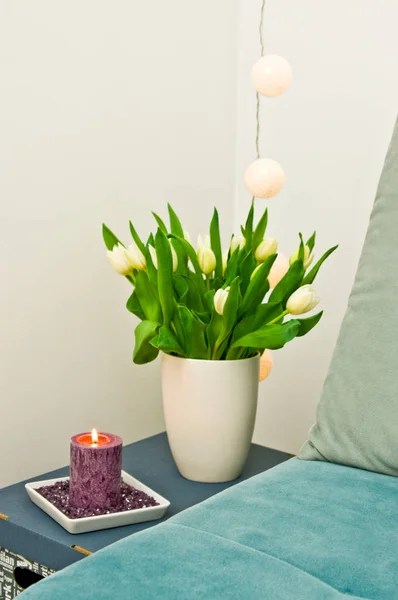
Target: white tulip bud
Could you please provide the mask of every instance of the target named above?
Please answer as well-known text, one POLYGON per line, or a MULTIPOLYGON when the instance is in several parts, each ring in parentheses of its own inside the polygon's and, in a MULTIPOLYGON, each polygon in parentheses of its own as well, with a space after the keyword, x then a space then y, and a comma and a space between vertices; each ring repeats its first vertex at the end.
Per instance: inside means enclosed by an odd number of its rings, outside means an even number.
POLYGON ((172 257, 173 272, 177 272, 176 271, 178 267, 178 257, 176 252, 172 244, 170 242, 170 245, 172 257))
POLYGON ((320 299, 317 295, 315 289, 310 285, 304 285, 296 290, 289 298, 287 302, 286 308, 289 313, 293 315, 299 315, 310 311, 319 303, 320 299))
MULTIPOLYGON (((171 243, 170 244, 171 253, 172 257, 173 271, 174 272, 177 270, 178 266, 178 258, 176 252, 173 247, 171 243)), ((150 245, 149 246, 149 250, 151 257, 153 263, 156 269, 158 269, 158 261, 156 251, 154 247, 150 245)))
MULTIPOLYGON (((305 245, 304 250, 304 261, 303 259, 304 268, 307 269, 311 264, 313 260, 314 256, 307 245, 305 245)), ((290 257, 289 261, 290 265, 297 260, 298 260, 299 254, 299 247, 290 257)))
POLYGON ((125 253, 127 257, 134 269, 139 270, 146 270, 146 261, 145 257, 141 251, 134 242, 125 249, 125 253))
POLYGON ((228 261, 228 259, 229 251, 227 250, 223 252, 222 257, 222 273, 224 276, 227 267, 228 261))
POLYGON ((233 235, 231 241, 230 247, 231 255, 239 245, 240 250, 241 249, 245 246, 246 241, 243 235, 238 235, 240 236, 233 235))
POLYGON ((253 279, 256 274, 261 267, 262 266, 261 264, 257 266, 253 271, 251 275, 250 279, 253 279))
POLYGON ((202 237, 200 234, 198 237, 198 245, 197 256, 199 265, 201 270, 205 275, 209 275, 215 269, 216 265, 216 258, 214 253, 210 246, 210 237, 206 236, 202 237))
POLYGON ((150 245, 149 246, 149 250, 150 254, 153 264, 156 269, 158 268, 158 263, 156 251, 154 247, 150 245))
POLYGON ((119 244, 114 247, 112 251, 108 250, 106 253, 108 259, 114 268, 119 274, 123 275, 127 275, 132 272, 134 267, 126 253, 125 247, 119 244))
POLYGON ((279 253, 276 258, 272 266, 268 276, 268 279, 271 289, 275 288, 282 278, 285 276, 289 269, 289 264, 288 260, 284 255, 279 253))
POLYGON ((225 304, 229 293, 230 287, 228 287, 225 289, 220 288, 215 294, 214 299, 214 307, 216 311, 219 315, 223 314, 225 304))
POLYGON ((258 263, 264 262, 268 257, 277 252, 278 246, 278 241, 274 238, 265 238, 257 247, 255 251, 255 258, 258 263))
POLYGON ((185 241, 186 241, 190 244, 192 245, 191 238, 189 232, 188 233, 185 229, 183 232, 183 233, 185 241))

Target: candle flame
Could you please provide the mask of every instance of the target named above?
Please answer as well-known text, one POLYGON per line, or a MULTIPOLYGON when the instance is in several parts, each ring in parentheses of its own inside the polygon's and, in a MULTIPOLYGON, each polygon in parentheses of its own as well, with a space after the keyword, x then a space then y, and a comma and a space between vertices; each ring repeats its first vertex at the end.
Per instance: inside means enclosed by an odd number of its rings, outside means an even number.
POLYGON ((93 445, 95 442, 95 444, 98 443, 98 434, 96 429, 94 428, 93 428, 91 433, 92 441, 93 445))

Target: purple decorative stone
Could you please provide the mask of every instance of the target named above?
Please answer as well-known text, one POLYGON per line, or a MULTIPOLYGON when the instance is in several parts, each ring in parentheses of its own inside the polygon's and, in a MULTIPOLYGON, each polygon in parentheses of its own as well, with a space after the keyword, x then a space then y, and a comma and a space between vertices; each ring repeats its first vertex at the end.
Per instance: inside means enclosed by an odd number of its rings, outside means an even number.
POLYGON ((155 499, 144 492, 128 485, 122 481, 121 486, 121 494, 120 503, 110 508, 77 508, 70 504, 69 493, 70 484, 68 480, 65 481, 59 481, 53 484, 36 489, 46 499, 69 518, 72 519, 122 512, 160 505, 155 499))
POLYGON ((98 443, 93 443, 91 433, 77 434, 71 438, 69 505, 77 509, 100 510, 111 510, 120 506, 122 493, 121 486, 122 439, 118 436, 107 433, 98 433, 98 443))

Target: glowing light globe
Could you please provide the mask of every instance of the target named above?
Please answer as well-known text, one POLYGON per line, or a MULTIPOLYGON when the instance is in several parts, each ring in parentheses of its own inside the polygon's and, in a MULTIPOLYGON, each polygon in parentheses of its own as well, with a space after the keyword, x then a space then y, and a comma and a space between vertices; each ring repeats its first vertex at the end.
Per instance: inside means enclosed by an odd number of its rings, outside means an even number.
POLYGON ((283 57, 276 55, 266 55, 259 59, 252 68, 252 84, 259 94, 269 97, 273 97, 281 95, 290 85, 292 78, 292 70, 290 64, 283 57))
POLYGON ((270 198, 277 194, 283 186, 285 178, 283 170, 279 163, 271 159, 263 159, 261 158, 254 161, 247 169, 244 176, 245 185, 251 194, 257 198, 270 198))
POLYGON ((268 280, 271 289, 275 288, 279 282, 286 274, 289 269, 289 260, 282 254, 278 253, 278 254, 272 266, 268 276, 268 280))
POLYGON ((260 370, 259 381, 262 381, 267 378, 270 374, 272 370, 273 365, 273 361, 272 356, 269 350, 266 349, 262 355, 260 361, 260 370))

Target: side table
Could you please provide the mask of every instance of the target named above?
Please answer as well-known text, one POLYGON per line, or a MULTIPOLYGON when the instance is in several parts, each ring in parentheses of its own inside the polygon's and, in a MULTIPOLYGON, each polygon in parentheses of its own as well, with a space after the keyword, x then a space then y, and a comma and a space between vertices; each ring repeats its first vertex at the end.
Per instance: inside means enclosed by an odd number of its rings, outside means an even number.
POLYGON ((186 509, 226 489, 274 466, 288 459, 288 454, 267 448, 256 444, 252 444, 248 460, 242 475, 232 482, 217 484, 207 484, 194 482, 184 479, 178 472, 172 457, 165 432, 125 446, 123 452, 123 469, 171 501, 171 505, 166 515, 162 520, 77 535, 71 535, 29 500, 24 485, 28 481, 68 476, 69 467, 65 467, 4 488, 0 490, 0 600, 9 600, 17 595, 18 589, 13 578, 13 571, 18 566, 26 566, 36 572, 44 575, 60 569, 118 540, 153 526, 186 509))

